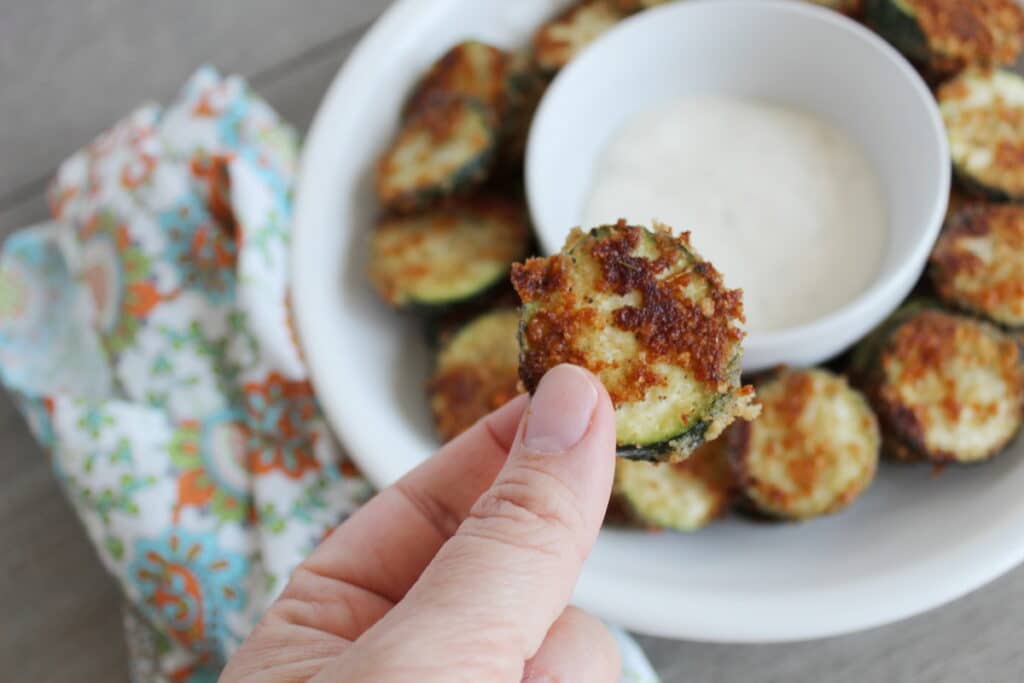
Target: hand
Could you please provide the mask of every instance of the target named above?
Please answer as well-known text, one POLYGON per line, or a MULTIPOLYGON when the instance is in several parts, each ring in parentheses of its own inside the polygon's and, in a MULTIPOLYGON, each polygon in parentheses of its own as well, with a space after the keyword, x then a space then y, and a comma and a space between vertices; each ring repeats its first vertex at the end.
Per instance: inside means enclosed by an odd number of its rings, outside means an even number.
POLYGON ((609 396, 594 375, 565 364, 548 372, 531 400, 523 395, 486 417, 392 487, 381 492, 342 525, 293 573, 290 583, 225 669, 221 682, 338 681, 368 683, 496 682, 539 681, 616 683, 620 665, 616 644, 600 622, 580 610, 566 607, 584 561, 596 539, 609 498, 614 469, 615 419, 609 396))

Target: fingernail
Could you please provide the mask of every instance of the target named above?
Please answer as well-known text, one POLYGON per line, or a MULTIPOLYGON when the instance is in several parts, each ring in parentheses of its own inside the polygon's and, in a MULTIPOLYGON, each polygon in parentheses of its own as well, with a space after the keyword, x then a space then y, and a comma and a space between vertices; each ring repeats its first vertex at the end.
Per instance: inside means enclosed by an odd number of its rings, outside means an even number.
POLYGON ((589 427, 598 397, 596 388, 583 370, 571 365, 559 365, 549 371, 542 379, 531 401, 523 443, 525 448, 538 453, 557 454, 566 452, 581 440, 589 427))

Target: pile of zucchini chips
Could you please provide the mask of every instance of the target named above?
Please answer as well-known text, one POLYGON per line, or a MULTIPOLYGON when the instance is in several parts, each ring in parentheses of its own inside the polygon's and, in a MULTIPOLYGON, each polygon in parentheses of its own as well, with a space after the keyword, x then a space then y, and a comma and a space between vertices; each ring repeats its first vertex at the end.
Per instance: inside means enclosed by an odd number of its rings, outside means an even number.
POLYGON ((836 512, 850 505, 872 482, 881 458, 935 465, 981 463, 1004 451, 1024 423, 1024 368, 1019 341, 1024 340, 1024 80, 1010 69, 1024 46, 1024 11, 1012 0, 811 0, 863 22, 891 43, 933 84, 948 133, 956 185, 944 228, 916 294, 854 349, 825 368, 781 369, 741 382, 743 300, 689 244, 688 235, 619 223, 571 233, 560 254, 537 259, 521 186, 524 146, 533 113, 549 82, 581 49, 626 16, 671 0, 583 0, 539 28, 529 45, 512 53, 474 40, 455 45, 426 71, 403 108, 400 130, 377 164, 375 189, 382 211, 371 240, 369 277, 387 304, 423 316, 437 359, 426 389, 439 439, 450 440, 524 389, 533 391, 546 370, 563 361, 588 367, 602 379, 616 406, 618 453, 613 506, 631 525, 694 532, 731 511, 766 519, 800 521, 836 512))

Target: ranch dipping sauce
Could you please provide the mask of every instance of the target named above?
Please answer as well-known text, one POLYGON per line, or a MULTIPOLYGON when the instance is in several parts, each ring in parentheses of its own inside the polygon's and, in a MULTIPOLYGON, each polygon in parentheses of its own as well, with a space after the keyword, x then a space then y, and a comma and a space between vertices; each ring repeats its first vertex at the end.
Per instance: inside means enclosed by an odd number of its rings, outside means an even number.
POLYGON ((869 286, 881 263, 887 238, 887 207, 881 183, 861 148, 840 129, 809 113, 766 102, 718 96, 694 96, 667 102, 635 116, 615 134, 597 164, 584 218, 584 225, 613 223, 620 218, 649 225, 656 220, 691 231, 692 245, 722 273, 728 286, 743 288, 748 332, 768 332, 807 323, 849 303, 869 286))

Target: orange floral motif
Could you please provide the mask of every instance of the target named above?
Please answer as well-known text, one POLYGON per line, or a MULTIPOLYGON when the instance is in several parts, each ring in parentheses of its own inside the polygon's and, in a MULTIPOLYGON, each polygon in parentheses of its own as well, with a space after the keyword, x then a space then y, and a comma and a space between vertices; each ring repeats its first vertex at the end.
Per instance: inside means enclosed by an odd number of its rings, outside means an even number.
POLYGON ((187 507, 207 507, 220 521, 240 521, 254 519, 255 509, 251 506, 248 488, 248 474, 245 467, 250 458, 248 451, 253 447, 253 439, 234 411, 226 411, 210 417, 203 422, 185 421, 176 429, 169 446, 171 461, 180 471, 177 480, 178 495, 173 514, 175 521, 179 520, 181 511, 187 507))
POLYGON ((250 453, 249 469, 256 474, 278 471, 291 478, 299 478, 308 472, 321 469, 315 453, 318 434, 309 427, 316 422, 317 408, 311 386, 308 382, 288 380, 278 373, 272 373, 262 382, 245 383, 244 390, 247 422, 259 441, 259 446, 250 453))
POLYGON ((238 609, 247 599, 240 582, 248 570, 248 560, 242 556, 221 550, 212 536, 194 534, 178 529, 169 531, 159 538, 138 540, 135 549, 135 559, 130 568, 129 578, 138 590, 143 600, 143 609, 156 623, 160 623, 174 640, 198 653, 218 652, 221 632, 228 626, 217 617, 226 609, 238 609))

